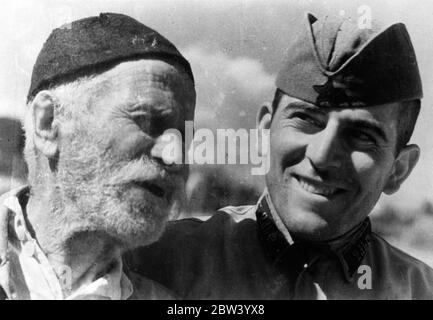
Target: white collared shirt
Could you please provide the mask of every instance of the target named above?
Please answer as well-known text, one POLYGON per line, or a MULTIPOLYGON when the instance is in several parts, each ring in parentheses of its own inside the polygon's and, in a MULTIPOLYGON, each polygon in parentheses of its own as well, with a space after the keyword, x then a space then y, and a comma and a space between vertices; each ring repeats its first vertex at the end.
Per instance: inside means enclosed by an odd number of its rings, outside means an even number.
POLYGON ((82 286, 71 293, 71 269, 65 266, 55 272, 53 268, 37 242, 31 235, 27 228, 21 207, 17 197, 12 196, 5 199, 4 204, 13 213, 12 223, 17 239, 12 243, 10 255, 16 258, 9 257, 12 264, 19 264, 10 269, 19 270, 12 279, 12 285, 15 289, 12 298, 21 299, 26 298, 21 296, 26 292, 30 299, 35 300, 106 299, 113 300, 127 300, 133 293, 133 285, 123 271, 123 265, 121 256, 116 260, 111 269, 106 274, 90 283, 82 286))

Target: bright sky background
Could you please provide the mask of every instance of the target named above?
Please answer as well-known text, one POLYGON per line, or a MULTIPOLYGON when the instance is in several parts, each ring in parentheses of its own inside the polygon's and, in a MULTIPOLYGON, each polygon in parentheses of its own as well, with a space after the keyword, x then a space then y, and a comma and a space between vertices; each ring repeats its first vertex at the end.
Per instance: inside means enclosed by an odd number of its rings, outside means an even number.
POLYGON ((52 29, 66 22, 104 12, 115 12, 127 14, 155 29, 174 42, 190 61, 196 77, 198 97, 196 117, 199 127, 224 128, 254 127, 255 113, 261 102, 272 97, 274 78, 288 43, 300 27, 304 11, 311 11, 317 14, 329 11, 358 17, 357 8, 364 4, 371 5, 373 18, 387 22, 400 21, 406 23, 416 51, 424 86, 424 99, 419 121, 413 139, 422 148, 422 156, 419 164, 400 192, 384 199, 403 206, 416 204, 423 199, 433 199, 433 1, 396 0, 378 1, 310 1, 306 0, 276 1, 251 1, 241 0, 219 1, 206 0, 186 1, 163 0, 147 1, 97 1, 93 0, 79 1, 15 1, 2 2, 0 16, 0 71, 0 115, 21 115, 30 80, 32 67, 39 51, 52 29))

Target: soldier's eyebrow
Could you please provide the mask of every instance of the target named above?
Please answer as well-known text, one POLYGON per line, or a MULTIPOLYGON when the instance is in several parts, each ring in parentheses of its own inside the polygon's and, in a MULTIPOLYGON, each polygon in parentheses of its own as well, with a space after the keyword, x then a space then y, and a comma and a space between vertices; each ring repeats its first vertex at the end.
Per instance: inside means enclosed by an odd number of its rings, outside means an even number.
POLYGON ((389 140, 385 132, 382 128, 376 121, 350 119, 352 120, 347 120, 346 125, 350 128, 364 129, 365 130, 371 131, 377 135, 383 140, 386 142, 390 141, 389 140))

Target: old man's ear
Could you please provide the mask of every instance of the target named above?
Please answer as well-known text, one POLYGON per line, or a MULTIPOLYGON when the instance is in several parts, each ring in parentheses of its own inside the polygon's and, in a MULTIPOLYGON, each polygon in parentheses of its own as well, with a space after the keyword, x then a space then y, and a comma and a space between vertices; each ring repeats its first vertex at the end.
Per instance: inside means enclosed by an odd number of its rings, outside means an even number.
POLYGON ((389 195, 395 193, 399 189, 401 185, 407 178, 410 174, 417 163, 419 159, 420 155, 420 148, 416 145, 407 145, 402 149, 397 157, 394 162, 393 168, 384 189, 384 192, 389 195))
POLYGON ((52 95, 49 91, 44 90, 38 93, 34 99, 31 106, 34 131, 34 145, 39 152, 45 155, 48 159, 52 159, 56 157, 58 153, 58 129, 54 120, 54 116, 55 102, 52 95))

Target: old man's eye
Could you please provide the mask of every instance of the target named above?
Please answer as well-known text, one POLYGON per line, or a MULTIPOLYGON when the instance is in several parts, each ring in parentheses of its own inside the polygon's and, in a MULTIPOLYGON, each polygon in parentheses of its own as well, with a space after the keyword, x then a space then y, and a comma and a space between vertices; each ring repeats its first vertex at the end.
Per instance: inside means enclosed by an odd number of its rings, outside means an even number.
POLYGON ((149 128, 150 124, 150 116, 147 114, 140 114, 142 115, 138 115, 133 118, 134 122, 139 126, 142 131, 148 133, 149 128))
POLYGON ((151 125, 151 134, 157 136, 162 134, 165 130, 170 129, 177 129, 177 121, 176 114, 173 112, 165 112, 167 113, 163 113, 156 115, 155 114, 152 118, 151 125))

